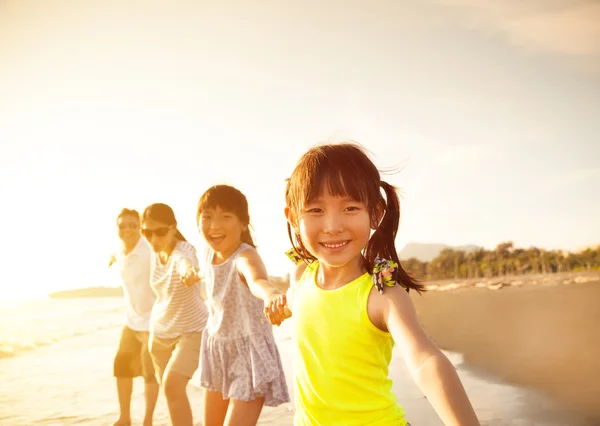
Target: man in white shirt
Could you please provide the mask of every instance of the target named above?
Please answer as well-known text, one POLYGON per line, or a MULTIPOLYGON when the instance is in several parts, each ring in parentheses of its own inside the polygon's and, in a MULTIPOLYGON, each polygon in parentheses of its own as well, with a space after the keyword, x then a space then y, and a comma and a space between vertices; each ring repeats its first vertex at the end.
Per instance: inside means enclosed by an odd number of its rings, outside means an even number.
POLYGON ((146 410, 143 426, 151 426, 155 407, 159 391, 159 385, 156 379, 151 357, 148 348, 150 315, 156 297, 150 286, 151 254, 151 249, 145 239, 141 237, 139 212, 124 208, 117 217, 117 224, 119 237, 122 243, 120 249, 110 258, 109 267, 114 263, 119 267, 124 295, 127 304, 126 321, 123 327, 117 352, 114 362, 114 375, 116 379, 120 410, 120 416, 113 426, 131 426, 130 404, 134 377, 143 376, 145 381, 145 390, 146 410))

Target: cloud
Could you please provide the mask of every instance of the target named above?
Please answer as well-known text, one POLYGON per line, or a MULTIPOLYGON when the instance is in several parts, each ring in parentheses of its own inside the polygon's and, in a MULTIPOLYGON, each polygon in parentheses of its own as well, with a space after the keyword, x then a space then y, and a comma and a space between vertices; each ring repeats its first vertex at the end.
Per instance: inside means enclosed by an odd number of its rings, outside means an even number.
POLYGON ((593 73, 600 73, 600 2, 588 0, 573 1, 567 0, 435 0, 435 2, 457 12, 459 17, 467 27, 482 31, 501 35, 513 44, 527 50, 568 57, 577 67, 593 73))

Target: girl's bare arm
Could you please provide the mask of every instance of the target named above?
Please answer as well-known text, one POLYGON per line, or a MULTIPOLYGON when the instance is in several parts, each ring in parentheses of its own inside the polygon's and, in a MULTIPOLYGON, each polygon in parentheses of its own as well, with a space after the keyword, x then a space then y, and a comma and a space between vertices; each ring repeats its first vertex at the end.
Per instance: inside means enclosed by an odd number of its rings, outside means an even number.
POLYGON ((240 254, 236 261, 236 268, 247 284, 250 291, 253 295, 265 301, 265 305, 275 297, 283 295, 278 289, 270 283, 266 268, 259 254, 254 250, 243 250, 240 254))
POLYGON ((428 336, 419 323, 412 301, 402 286, 385 287, 384 295, 374 291, 373 293, 376 318, 380 315, 383 326, 389 331, 400 350, 407 366, 414 380, 426 396, 445 425, 450 426, 480 426, 479 422, 454 366, 428 336))

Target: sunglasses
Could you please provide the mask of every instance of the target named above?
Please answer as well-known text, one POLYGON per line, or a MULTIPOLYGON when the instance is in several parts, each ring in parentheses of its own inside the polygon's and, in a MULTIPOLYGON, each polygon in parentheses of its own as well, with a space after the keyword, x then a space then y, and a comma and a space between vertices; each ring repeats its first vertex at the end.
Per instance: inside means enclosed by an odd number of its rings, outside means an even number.
POLYGON ((118 225, 119 230, 132 229, 136 229, 140 226, 138 224, 132 223, 122 223, 118 225))
POLYGON ((142 228, 141 231, 142 234, 145 238, 150 239, 154 235, 158 237, 162 237, 166 236, 169 231, 169 227, 161 227, 163 228, 151 229, 146 229, 142 228))

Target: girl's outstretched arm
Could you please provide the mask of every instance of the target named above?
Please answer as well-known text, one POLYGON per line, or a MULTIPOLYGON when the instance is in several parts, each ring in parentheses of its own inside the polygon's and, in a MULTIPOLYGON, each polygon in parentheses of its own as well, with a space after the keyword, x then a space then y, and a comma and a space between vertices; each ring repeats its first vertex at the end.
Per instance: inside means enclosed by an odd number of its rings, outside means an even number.
POLYGON ((269 281, 266 268, 260 256, 255 250, 247 249, 240 253, 236 261, 236 268, 248 286, 251 293, 256 297, 262 299, 267 307, 273 301, 285 296, 275 287, 269 281))
POLYGON ((306 268, 306 263, 302 262, 301 263, 294 265, 294 269, 290 275, 290 285, 285 295, 273 301, 267 306, 265 306, 265 315, 272 325, 276 325, 278 326, 286 319, 292 317, 292 311, 291 307, 293 302, 295 290, 298 282, 301 278, 303 273, 306 268))
POLYGON ((454 366, 429 337, 422 328, 418 320, 412 301, 402 286, 385 287, 384 293, 380 294, 376 291, 372 292, 373 303, 368 309, 374 313, 374 323, 381 321, 382 325, 390 332, 396 344, 399 348, 412 377, 426 396, 445 425, 450 426, 462 426, 481 425, 478 420, 454 366))

